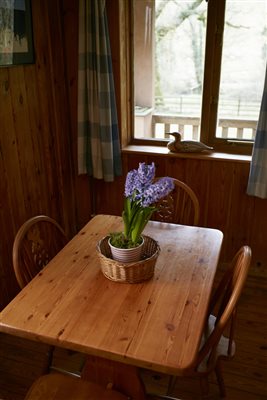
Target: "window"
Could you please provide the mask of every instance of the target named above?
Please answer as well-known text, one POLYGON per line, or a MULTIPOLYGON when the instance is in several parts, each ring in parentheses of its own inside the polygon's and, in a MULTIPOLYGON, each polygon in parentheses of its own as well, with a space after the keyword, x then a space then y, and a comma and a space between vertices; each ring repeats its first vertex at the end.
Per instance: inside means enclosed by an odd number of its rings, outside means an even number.
POLYGON ((200 140, 220 151, 251 153, 259 111, 263 87, 267 56, 267 0, 168 0, 132 0, 132 72, 133 82, 134 140, 166 142, 169 138, 168 132, 179 131, 184 139, 200 140))

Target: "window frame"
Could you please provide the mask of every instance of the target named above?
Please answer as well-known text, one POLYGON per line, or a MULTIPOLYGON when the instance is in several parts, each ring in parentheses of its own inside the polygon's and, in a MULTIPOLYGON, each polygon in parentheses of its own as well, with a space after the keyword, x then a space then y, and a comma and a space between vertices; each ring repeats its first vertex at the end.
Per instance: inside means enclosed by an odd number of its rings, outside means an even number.
POLYGON ((208 0, 207 20, 206 43, 205 52, 204 75, 203 84, 201 122, 200 133, 201 141, 213 147, 215 151, 227 153, 246 154, 251 154, 254 141, 242 141, 216 137, 216 133, 220 85, 221 65, 222 61, 223 41, 224 28, 225 18, 226 0, 208 0))
MULTIPOLYGON (((222 58, 224 24, 226 0, 208 0, 207 9, 207 21, 206 40, 203 85, 201 114, 200 135, 200 141, 214 148, 214 152, 251 155, 254 141, 241 141, 224 138, 217 138, 216 135, 218 104, 220 85, 221 62, 222 58)), ((121 116, 122 143, 122 147, 129 145, 136 145, 165 146, 169 139, 160 139, 134 138, 134 83, 132 78, 134 75, 133 50, 133 0, 127 1, 119 0, 120 7, 120 35, 121 39, 120 43, 121 65, 121 82, 125 82, 119 86, 121 86, 120 96, 126 106, 122 111, 121 116)))

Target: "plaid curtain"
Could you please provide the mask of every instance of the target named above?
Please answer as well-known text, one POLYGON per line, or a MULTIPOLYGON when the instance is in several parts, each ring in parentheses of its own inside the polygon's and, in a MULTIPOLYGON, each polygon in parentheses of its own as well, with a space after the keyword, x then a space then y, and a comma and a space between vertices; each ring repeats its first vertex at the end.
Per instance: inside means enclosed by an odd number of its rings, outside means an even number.
POLYGON ((78 168, 79 174, 86 173, 95 178, 102 179, 108 182, 113 181, 115 176, 121 175, 121 158, 118 127, 111 56, 106 12, 105 5, 105 0, 79 0, 79 48, 78 93, 78 168))
POLYGON ((261 106, 255 139, 252 156, 252 160, 250 168, 250 172, 247 190, 247 194, 263 198, 267 198, 267 65, 266 67, 266 71, 264 88, 261 106))

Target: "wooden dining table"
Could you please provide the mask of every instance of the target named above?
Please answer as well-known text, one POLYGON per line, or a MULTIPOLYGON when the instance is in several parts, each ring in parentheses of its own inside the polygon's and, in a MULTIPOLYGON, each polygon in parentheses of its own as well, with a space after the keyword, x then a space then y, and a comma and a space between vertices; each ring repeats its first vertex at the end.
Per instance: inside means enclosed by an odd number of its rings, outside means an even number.
POLYGON ((122 218, 118 216, 104 215, 96 215, 87 224, 7 306, 0 314, 0 331, 13 335, 81 352, 93 356, 97 356, 131 365, 169 374, 179 375, 186 371, 194 362, 198 351, 221 249, 223 237, 222 231, 208 228, 188 226, 150 221, 143 232, 157 241, 160 247, 160 253, 157 260, 153 277, 141 283, 122 283, 109 280, 102 273, 96 247, 99 240, 111 232, 122 230, 122 218))

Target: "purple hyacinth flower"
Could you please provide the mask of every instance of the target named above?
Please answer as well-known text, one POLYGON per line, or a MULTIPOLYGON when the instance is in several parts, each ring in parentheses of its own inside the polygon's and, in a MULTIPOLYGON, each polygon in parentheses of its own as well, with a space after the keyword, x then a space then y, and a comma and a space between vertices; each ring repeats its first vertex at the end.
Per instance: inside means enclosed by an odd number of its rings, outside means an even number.
POLYGON ((164 177, 164 178, 159 179, 156 183, 152 184, 146 189, 144 191, 142 197, 141 203, 143 207, 147 207, 155 203, 169 194, 174 188, 174 183, 172 178, 168 177, 164 177))
POLYGON ((151 184, 155 176, 155 166, 154 162, 150 165, 148 165, 144 163, 139 163, 138 173, 140 184, 141 184, 143 188, 151 184))
POLYGON ((136 170, 131 170, 127 175, 125 185, 125 193, 124 193, 126 197, 129 197, 133 195, 139 185, 139 178, 138 171, 136 170))
POLYGON ((125 196, 128 197, 133 196, 137 200, 143 197, 143 193, 146 188, 151 185, 155 175, 155 164, 147 165, 144 163, 139 163, 139 167, 138 170, 131 170, 127 175, 125 185, 125 196))

